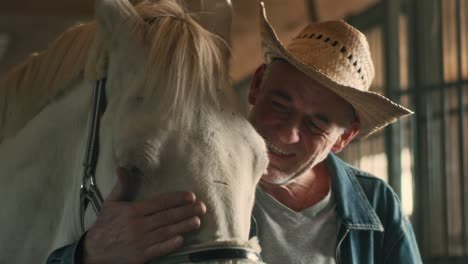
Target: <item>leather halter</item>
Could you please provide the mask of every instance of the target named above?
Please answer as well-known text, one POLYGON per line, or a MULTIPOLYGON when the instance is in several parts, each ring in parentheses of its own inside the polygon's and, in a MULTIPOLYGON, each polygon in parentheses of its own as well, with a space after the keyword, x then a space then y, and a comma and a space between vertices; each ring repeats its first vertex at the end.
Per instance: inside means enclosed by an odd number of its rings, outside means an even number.
POLYGON ((83 233, 84 231, 84 215, 90 202, 96 214, 98 214, 102 206, 103 198, 96 182, 95 174, 99 151, 99 130, 101 117, 105 110, 107 105, 105 91, 106 79, 104 78, 96 81, 95 88, 93 94, 92 111, 91 109, 87 145, 83 165, 83 173, 80 191, 80 224, 83 233))
POLYGON ((212 248, 206 248, 187 251, 169 255, 157 260, 158 263, 163 264, 195 263, 212 261, 217 260, 248 260, 256 262, 261 262, 261 258, 259 254, 252 249, 247 248, 243 247, 216 247, 212 248))

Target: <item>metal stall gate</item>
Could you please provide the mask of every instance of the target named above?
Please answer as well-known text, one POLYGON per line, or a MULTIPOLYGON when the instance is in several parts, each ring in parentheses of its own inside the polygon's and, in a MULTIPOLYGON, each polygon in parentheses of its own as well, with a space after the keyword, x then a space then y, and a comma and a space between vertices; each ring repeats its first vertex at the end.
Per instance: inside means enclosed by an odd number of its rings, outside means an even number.
POLYGON ((384 93, 393 100, 400 103, 416 112, 412 117, 403 119, 399 122, 361 142, 354 142, 340 155, 346 160, 387 180, 401 198, 404 211, 412 221, 425 263, 468 263, 468 143, 466 138, 468 131, 468 0, 385 0, 363 13, 347 20, 365 32, 369 40, 373 54, 376 68, 376 79, 371 90, 384 93))

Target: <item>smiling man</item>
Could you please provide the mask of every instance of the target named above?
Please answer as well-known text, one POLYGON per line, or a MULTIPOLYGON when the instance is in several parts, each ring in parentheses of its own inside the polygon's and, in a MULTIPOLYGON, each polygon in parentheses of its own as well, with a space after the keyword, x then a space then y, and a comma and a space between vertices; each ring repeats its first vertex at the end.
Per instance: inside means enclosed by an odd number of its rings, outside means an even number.
POLYGON ((262 5, 262 42, 266 63, 258 68, 251 84, 248 99, 253 107, 249 117, 252 124, 264 139, 268 148, 270 162, 267 172, 260 181, 254 210, 255 224, 254 228, 260 240, 263 260, 268 263, 420 263, 421 259, 411 226, 402 213, 398 198, 386 183, 375 177, 348 165, 335 156, 355 138, 363 138, 404 116, 412 112, 378 94, 368 91, 374 76, 374 70, 367 41, 364 35, 356 29, 342 21, 330 21, 309 25, 295 37, 287 47, 280 42, 266 17, 266 13, 262 5))
POLYGON ((269 66, 269 72, 265 74, 265 64, 256 71, 256 79, 252 84, 249 100, 254 106, 250 114, 250 121, 264 138, 268 148, 270 161, 267 174, 262 177, 261 182, 262 187, 273 193, 279 201, 296 211, 300 211, 314 204, 325 196, 329 190, 329 178, 327 173, 315 173, 319 170, 326 172, 328 167, 323 161, 331 151, 336 153, 342 150, 359 131, 359 125, 354 116, 351 105, 328 89, 303 73, 287 62, 282 60, 275 60, 269 66), (303 201, 300 206, 290 199, 293 193, 295 198, 303 201), (264 82, 260 81, 264 78, 264 82))

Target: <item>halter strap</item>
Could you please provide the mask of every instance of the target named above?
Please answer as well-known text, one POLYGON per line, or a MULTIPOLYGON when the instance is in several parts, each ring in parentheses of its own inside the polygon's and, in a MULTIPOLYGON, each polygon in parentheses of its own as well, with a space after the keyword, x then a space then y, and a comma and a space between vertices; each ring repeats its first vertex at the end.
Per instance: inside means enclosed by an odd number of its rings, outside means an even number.
POLYGON ((90 120, 87 144, 83 165, 83 173, 82 182, 80 188, 80 221, 82 232, 84 232, 84 214, 90 202, 97 216, 103 203, 103 198, 96 182, 95 174, 99 151, 99 130, 101 117, 105 110, 107 105, 105 94, 106 79, 104 78, 96 81, 93 97, 92 108, 90 114, 90 120))
POLYGON ((242 260, 250 260, 256 262, 260 262, 261 260, 259 253, 255 252, 253 249, 241 247, 224 247, 220 248, 212 248, 192 250, 185 252, 178 253, 174 254, 158 259, 158 263, 163 264, 193 263, 205 262, 209 261, 220 260, 235 260, 233 259, 242 260))

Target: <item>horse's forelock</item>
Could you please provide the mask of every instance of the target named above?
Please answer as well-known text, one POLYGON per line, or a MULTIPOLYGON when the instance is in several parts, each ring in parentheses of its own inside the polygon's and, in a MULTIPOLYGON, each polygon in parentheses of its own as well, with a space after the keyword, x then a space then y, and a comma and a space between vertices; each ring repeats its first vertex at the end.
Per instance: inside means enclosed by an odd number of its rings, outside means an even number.
POLYGON ((143 93, 150 96, 145 99, 154 102, 155 98, 166 98, 166 100, 158 100, 158 106, 156 111, 172 116, 176 113, 182 123, 187 126, 192 119, 193 110, 207 105, 214 106, 219 106, 220 91, 227 86, 227 68, 221 50, 222 46, 221 40, 215 35, 205 30, 179 5, 173 1, 163 0, 156 4, 149 1, 144 2, 135 7, 137 11, 146 23, 134 25, 141 28, 134 30, 141 34, 147 54, 147 60, 144 65, 145 69, 144 80, 144 89, 151 89, 143 93))

